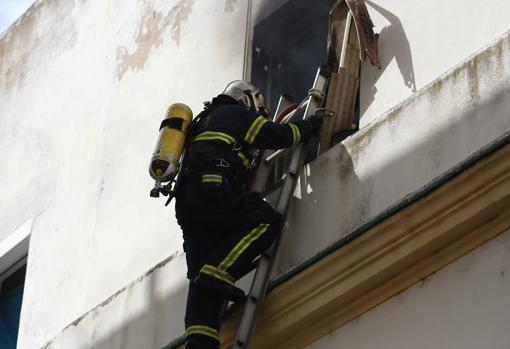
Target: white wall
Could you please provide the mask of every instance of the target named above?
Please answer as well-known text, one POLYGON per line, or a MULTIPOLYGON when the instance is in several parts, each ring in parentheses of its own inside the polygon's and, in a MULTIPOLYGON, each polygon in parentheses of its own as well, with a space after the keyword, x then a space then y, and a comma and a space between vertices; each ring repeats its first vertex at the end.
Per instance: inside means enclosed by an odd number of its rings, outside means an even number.
MULTIPOLYGON (((173 209, 163 207, 164 199, 156 200, 148 197, 152 184, 148 172, 148 163, 157 139, 159 124, 168 105, 177 101, 188 103, 197 114, 203 103, 223 89, 227 82, 241 77, 244 52, 246 5, 243 1, 221 1, 207 2, 194 0, 166 1, 75 1, 41 0, 3 36, 0 42, 1 61, 0 70, 0 157, 2 161, 0 225, 0 239, 4 239, 25 222, 33 219, 31 243, 19 341, 19 348, 36 348, 58 334, 63 328, 159 262, 182 248, 181 234, 173 218, 173 209)), ((183 288, 185 268, 181 267, 179 273, 174 273, 171 280, 183 288)), ((177 334, 183 329, 177 327, 172 333, 177 334)))
MULTIPOLYGON (((163 201, 148 198, 152 184, 146 169, 166 106, 179 100, 188 103, 197 114, 202 103, 242 74, 247 1, 150 0, 136 1, 104 0, 41 0, 0 39, 0 158, 2 165, 0 208, 0 248, 10 234, 31 227, 31 242, 19 342, 19 348, 37 348, 53 338, 52 347, 63 348, 92 345, 107 348, 129 348, 124 339, 129 337, 133 348, 158 346, 181 334, 186 283, 180 232, 173 219, 173 208, 163 208, 163 201), (144 277, 147 270, 172 255, 172 259, 144 277)), ((407 1, 386 0, 376 2, 399 18, 384 17, 369 6, 379 31, 386 27, 381 40, 382 72, 364 66, 362 81, 362 126, 379 119, 355 137, 334 148, 311 166, 290 214, 292 238, 286 238, 276 273, 282 273, 320 250, 445 171, 510 129, 509 111, 510 61, 510 40, 507 34, 478 61, 469 62, 388 114, 383 113, 411 95, 413 89, 405 85, 401 70, 408 73, 411 61, 418 90, 507 30, 510 3, 497 0, 490 7, 474 1, 407 1)), ((254 0, 253 16, 259 19, 286 1, 254 0)))
MULTIPOLYGON (((45 349, 120 349, 161 348, 184 333, 183 319, 187 292, 187 283, 182 282, 182 272, 185 268, 185 255, 181 252, 177 252, 160 264, 142 275, 91 310, 64 328, 61 333, 46 344, 45 349)), ((36 348, 40 346, 31 346, 24 344, 25 348, 36 348)))
POLYGON ((369 349, 377 347, 383 349, 428 349, 432 348, 443 349, 507 349, 510 342, 510 283, 510 230, 422 281, 344 326, 306 347, 308 349, 369 349))
POLYGON ((365 64, 362 69, 361 86, 361 114, 360 127, 363 127, 380 116, 391 108, 428 84, 510 29, 510 3, 505 0, 493 0, 489 2, 473 0, 438 0, 416 1, 388 0, 365 0, 375 26, 374 30, 381 34, 380 43, 380 58, 382 69, 380 70, 365 64))
MULTIPOLYGON (((415 191, 463 160, 472 153, 510 130, 510 120, 506 112, 510 106, 510 74, 504 69, 510 62, 510 33, 475 56, 395 110, 339 146, 328 152, 308 168, 294 199, 275 274, 280 274, 300 263, 404 197, 415 191), (476 76, 479 84, 478 103, 471 103, 469 77, 476 76), (433 107, 437 110, 436 114, 429 113, 433 107)), ((182 316, 186 285, 176 281, 176 262, 184 269, 184 261, 181 255, 130 285, 114 296, 107 304, 96 307, 75 325, 69 327, 53 340, 49 348, 66 348, 68 344, 79 339, 96 347, 130 348, 126 343, 113 340, 126 331, 144 331, 151 334, 133 343, 164 343, 183 331, 179 326, 182 316), (160 319, 154 327, 156 332, 167 324, 168 331, 156 337, 145 327, 135 319, 160 319), (155 293, 163 295, 151 302, 155 293), (112 340, 95 340, 99 337, 112 340), (145 303, 145 308, 136 308, 145 303), (175 335, 168 339, 169 332, 175 335), (152 315, 148 317, 144 310, 152 315)))

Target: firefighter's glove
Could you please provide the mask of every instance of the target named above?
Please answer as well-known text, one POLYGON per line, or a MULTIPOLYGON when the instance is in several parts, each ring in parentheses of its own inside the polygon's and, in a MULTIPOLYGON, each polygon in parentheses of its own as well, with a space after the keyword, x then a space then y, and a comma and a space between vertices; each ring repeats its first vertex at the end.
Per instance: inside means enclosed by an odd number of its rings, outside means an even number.
POLYGON ((258 111, 259 113, 260 114, 267 119, 270 119, 270 115, 271 116, 270 112, 268 108, 264 106, 260 107, 258 111))
POLYGON ((312 127, 312 131, 311 133, 313 137, 318 136, 322 126, 323 118, 313 115, 308 119, 310 122, 312 127))
POLYGON ((308 119, 311 121, 312 125, 312 135, 314 136, 318 136, 320 132, 323 121, 326 118, 332 117, 336 114, 333 111, 325 108, 318 108, 317 110, 316 108, 314 115, 313 115, 308 119))

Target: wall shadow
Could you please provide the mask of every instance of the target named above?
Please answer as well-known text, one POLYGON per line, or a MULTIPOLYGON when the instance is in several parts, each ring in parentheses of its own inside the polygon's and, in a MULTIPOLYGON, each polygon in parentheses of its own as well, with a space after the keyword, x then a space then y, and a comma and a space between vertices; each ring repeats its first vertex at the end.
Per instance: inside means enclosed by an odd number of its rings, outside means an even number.
POLYGON ((355 164, 349 152, 342 142, 334 146, 336 154, 334 162, 327 152, 304 167, 304 175, 299 177, 295 193, 290 204, 289 210, 282 236, 281 244, 273 272, 273 276, 279 276, 303 262, 303 256, 309 256, 319 252, 343 235, 350 232, 350 227, 360 226, 368 214, 373 184, 370 179, 360 179, 356 172, 355 164), (342 227, 334 226, 337 217, 341 217, 342 227), (353 201, 360 205, 352 205, 353 201), (324 234, 325 230, 329 234, 324 234), (327 171, 328 175, 324 175, 327 171))
POLYGON ((130 285, 124 292, 112 296, 110 304, 99 306, 89 313, 79 322, 64 329, 60 335, 44 346, 45 349, 60 348, 72 343, 76 349, 160 349, 184 333, 184 315, 188 286, 188 280, 175 280, 179 284, 169 292, 164 292, 165 288, 161 283, 166 283, 168 289, 168 281, 162 282, 162 278, 167 278, 170 274, 168 270, 163 270, 170 265, 157 265, 147 274, 138 279, 135 285, 130 285), (108 314, 101 314, 109 306, 117 307, 108 314), (174 335, 176 328, 180 328, 178 336, 174 335), (113 304, 118 301, 122 304, 113 304), (66 335, 67 331, 71 332, 66 335))
POLYGON ((363 114, 373 102, 378 91, 375 85, 378 80, 393 59, 395 60, 401 73, 404 85, 410 89, 412 93, 417 92, 412 54, 410 44, 400 19, 394 14, 380 6, 369 0, 366 0, 366 3, 385 18, 390 23, 380 31, 379 50, 381 69, 366 65, 363 66, 365 76, 362 82, 366 83, 361 86, 367 89, 363 91, 361 103, 361 114, 363 114))

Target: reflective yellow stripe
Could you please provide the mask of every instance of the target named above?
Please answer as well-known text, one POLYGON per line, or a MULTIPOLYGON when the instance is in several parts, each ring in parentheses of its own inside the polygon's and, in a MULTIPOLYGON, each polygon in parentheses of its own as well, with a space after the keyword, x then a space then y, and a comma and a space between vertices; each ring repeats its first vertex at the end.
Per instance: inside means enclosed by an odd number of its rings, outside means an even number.
POLYGON ((249 129, 244 138, 245 142, 249 144, 252 144, 256 136, 257 136, 261 129, 264 124, 268 121, 265 117, 261 116, 259 116, 252 124, 249 129))
POLYGON ((246 249, 268 229, 269 224, 260 224, 255 228, 240 241, 238 243, 230 252, 224 260, 220 263, 219 267, 220 271, 226 271, 239 257, 246 249))
POLYGON ((211 265, 205 265, 201 268, 200 272, 214 277, 229 284, 234 285, 236 280, 225 271, 219 269, 211 265))
POLYGON ((237 151, 239 152, 236 152, 236 155, 241 159, 244 166, 247 167, 249 166, 250 162, 250 161, 241 151, 237 151))
POLYGON ((215 140, 218 140, 223 141, 230 145, 234 143, 235 139, 231 136, 225 133, 212 131, 207 131, 202 133, 201 133, 194 138, 193 141, 215 140))
POLYGON ((202 325, 194 325, 187 328, 186 327, 185 333, 186 331, 186 336, 189 336, 194 334, 198 334, 203 335, 219 340, 219 336, 217 330, 211 327, 202 325))
POLYGON ((289 123, 289 125, 291 128, 293 135, 293 144, 298 144, 301 138, 301 134, 298 126, 292 123, 289 123))
POLYGON ((222 183, 222 180, 220 179, 202 179, 202 183, 222 183))
POLYGON ((206 174, 202 176, 202 182, 204 183, 213 182, 218 183, 222 183, 222 181, 223 177, 220 175, 206 174))

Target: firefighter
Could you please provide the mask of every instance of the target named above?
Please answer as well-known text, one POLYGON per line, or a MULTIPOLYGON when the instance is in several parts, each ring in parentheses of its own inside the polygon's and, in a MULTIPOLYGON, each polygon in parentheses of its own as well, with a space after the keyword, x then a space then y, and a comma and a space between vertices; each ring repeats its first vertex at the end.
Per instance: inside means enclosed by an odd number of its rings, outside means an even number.
POLYGON ((254 259, 270 247, 280 230, 282 215, 276 211, 255 192, 248 191, 246 184, 251 165, 259 149, 282 149, 307 140, 318 133, 321 121, 318 117, 285 124, 278 124, 271 122, 261 94, 252 84, 238 80, 230 83, 222 93, 205 104, 204 110, 198 115, 191 128, 180 182, 176 195, 176 216, 183 233, 188 270, 189 288, 185 319, 187 349, 219 349, 220 312, 224 301, 243 302, 245 293, 235 286, 235 282, 254 259))

